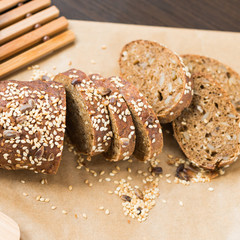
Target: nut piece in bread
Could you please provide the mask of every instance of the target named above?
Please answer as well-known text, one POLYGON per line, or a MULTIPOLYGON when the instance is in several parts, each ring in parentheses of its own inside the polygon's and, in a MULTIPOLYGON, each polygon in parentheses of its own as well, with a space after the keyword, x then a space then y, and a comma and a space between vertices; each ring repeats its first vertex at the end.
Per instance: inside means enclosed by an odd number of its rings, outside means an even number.
POLYGON ((134 85, 127 81, 117 76, 114 76, 108 79, 114 83, 125 100, 131 113, 135 127, 136 137, 136 145, 134 153, 135 157, 141 160, 150 160, 158 155, 162 151, 163 143, 162 130, 158 118, 145 98, 138 90, 134 85))
POLYGON ((230 99, 236 110, 240 113, 240 75, 235 71, 228 66, 212 58, 196 55, 182 55, 183 60, 186 65, 193 74, 199 72, 210 75, 212 76, 228 94, 230 99))
POLYGON ((124 46, 121 52, 119 60, 120 72, 121 76, 136 86, 144 95, 153 108, 161 123, 165 123, 170 122, 180 115, 183 109, 189 106, 191 101, 193 92, 192 89, 192 83, 191 76, 181 59, 178 55, 167 48, 166 47, 155 42, 144 40, 137 40, 129 43, 124 46))
POLYGON ((214 170, 221 167, 226 166, 237 160, 238 156, 240 153, 240 121, 239 116, 226 93, 220 86, 220 85, 209 76, 201 74, 193 75, 194 87, 194 95, 191 105, 183 111, 181 115, 173 123, 174 135, 182 150, 192 163, 200 167, 210 170, 214 170))
POLYGON ((135 129, 131 114, 125 101, 123 97, 120 93, 115 84, 108 79, 102 77, 98 74, 93 74, 88 77, 94 82, 97 87, 97 91, 104 96, 106 100, 112 127, 113 135, 112 143, 110 149, 103 155, 108 159, 112 161, 127 160, 133 154, 135 147, 135 138, 136 140, 135 129))
POLYGON ((112 134, 109 116, 107 108, 104 103, 104 99, 102 95, 98 92, 96 86, 88 77, 85 73, 79 70, 71 69, 66 72, 58 74, 53 80, 59 82, 65 86, 67 95, 67 132, 71 140, 76 146, 81 153, 91 156, 107 151, 111 144, 111 140, 112 134))
POLYGON ((66 102, 66 97, 64 88, 61 84, 51 81, 18 81, 10 80, 10 81, 0 81, 0 167, 10 170, 27 169, 41 173, 56 174, 61 160, 65 128, 66 102))

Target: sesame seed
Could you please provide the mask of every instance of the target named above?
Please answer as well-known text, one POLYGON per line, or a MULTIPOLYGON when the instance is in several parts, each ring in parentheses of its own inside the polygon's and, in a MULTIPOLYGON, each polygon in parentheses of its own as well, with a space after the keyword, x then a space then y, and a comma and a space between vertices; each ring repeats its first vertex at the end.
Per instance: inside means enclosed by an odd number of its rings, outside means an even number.
POLYGON ((97 209, 102 210, 104 210, 104 208, 105 207, 101 206, 97 209))
POLYGON ((52 207, 51 205, 51 209, 54 210, 57 208, 57 207, 53 205, 52 207))
POLYGON ((66 210, 62 210, 62 214, 65 214, 65 216, 68 212, 66 210))
POLYGON ((87 219, 87 217, 86 213, 83 213, 82 215, 84 219, 87 219))
POLYGON ((106 209, 105 212, 106 215, 109 215, 110 213, 109 209, 106 209))
POLYGON ((208 190, 208 191, 213 192, 214 190, 214 188, 213 187, 209 187, 208 190))
POLYGON ((109 182, 112 180, 109 178, 105 178, 106 181, 109 182))
POLYGON ((73 188, 71 184, 68 188, 70 192, 71 191, 72 191, 73 188))
POLYGON ((23 192, 23 196, 27 196, 25 197, 29 196, 27 193, 23 192))
POLYGON ((106 45, 102 45, 101 48, 101 49, 105 50, 107 48, 106 45))
POLYGON ((23 180, 21 180, 21 183, 25 184, 25 181, 23 180))
POLYGON ((183 206, 183 202, 181 201, 179 201, 179 205, 182 206, 183 206))

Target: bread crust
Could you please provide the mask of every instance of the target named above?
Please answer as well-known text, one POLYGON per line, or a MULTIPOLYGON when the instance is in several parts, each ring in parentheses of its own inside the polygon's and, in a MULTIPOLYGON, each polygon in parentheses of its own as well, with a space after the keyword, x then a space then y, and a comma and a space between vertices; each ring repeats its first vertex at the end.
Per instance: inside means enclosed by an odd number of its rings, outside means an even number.
POLYGON ((66 103, 66 99, 64 87, 60 84, 52 81, 21 81, 9 80, 0 82, 0 167, 10 170, 27 169, 32 170, 39 173, 56 174, 61 160, 65 128, 66 103))
POLYGON ((201 72, 205 74, 211 75, 221 86, 229 95, 230 98, 236 110, 240 113, 240 76, 238 73, 228 66, 222 63, 215 59, 208 57, 199 55, 185 54, 187 55, 182 55, 183 60, 186 65, 193 74, 197 72, 201 72))
MULTIPOLYGON (((167 123, 172 121, 181 114, 184 108, 188 107, 191 102, 193 93, 192 89, 193 87, 190 73, 183 63, 181 58, 175 53, 170 50, 164 46, 156 42, 145 40, 135 40, 125 45, 122 50, 120 56, 119 60, 120 72, 120 76, 133 83, 138 87, 140 91, 144 94, 148 101, 153 107, 153 109, 157 115, 161 123, 167 123), (156 65, 150 68, 146 68, 147 70, 143 69, 143 73, 136 73, 139 79, 134 78, 138 78, 125 71, 128 65, 134 64, 127 60, 129 59, 125 59, 125 55, 127 55, 123 53, 128 53, 128 49, 135 45, 136 46, 145 46, 146 49, 150 46, 156 49, 162 49, 162 52, 165 51, 166 58, 174 57, 174 62, 180 67, 176 67, 183 77, 180 85, 178 86, 181 87, 181 92, 176 92, 179 94, 172 105, 167 107, 161 112, 159 112, 158 106, 163 104, 160 99, 156 105, 158 97, 154 97, 154 101, 152 98, 153 96, 157 95, 158 87, 157 83, 154 89, 149 85, 146 89, 146 85, 150 84, 149 81, 150 75, 145 72, 149 70, 152 71, 157 69, 156 65), (141 78, 146 83, 141 86, 138 83, 141 78)), ((165 69, 169 66, 163 66, 165 69)), ((160 78, 160 72, 158 78, 160 78)), ((139 61, 141 61, 139 57, 139 61)), ((168 80, 170 81, 170 77, 168 80)))
POLYGON ((227 94, 213 78, 209 75, 205 75, 201 73, 196 73, 193 77, 195 87, 194 91, 196 92, 193 98, 193 100, 190 106, 182 112, 181 116, 173 121, 173 125, 174 135, 179 145, 184 153, 193 164, 208 170, 215 170, 221 167, 228 166, 235 161, 236 161, 240 152, 240 121, 239 116, 235 110, 227 94), (211 95, 203 94, 203 89, 207 89, 211 87, 211 95), (196 140, 198 145, 202 145, 202 147, 194 146, 196 140), (222 121, 224 116, 224 122, 219 122, 220 116, 222 121), (202 81, 199 89, 199 78, 202 81), (231 145, 231 150, 227 151, 231 145), (190 132, 193 127, 194 131, 190 132), (201 103, 199 99, 203 99, 201 103), (231 125, 234 130, 231 130, 231 125), (192 145, 193 150, 190 149, 192 145), (192 139, 194 136, 194 142, 192 139))
POLYGON ((136 137, 135 133, 135 129, 131 115, 127 105, 124 99, 121 95, 113 82, 108 79, 104 78, 98 74, 91 74, 89 77, 94 83, 96 86, 98 91, 102 93, 106 100, 112 126, 113 136, 112 142, 112 146, 108 152, 104 153, 104 155, 108 160, 112 161, 127 160, 133 154, 135 147, 135 141, 136 137), (113 129, 113 125, 115 126, 113 129))
MULTIPOLYGON (((111 142, 112 133, 111 129, 109 116, 108 113, 107 108, 104 103, 104 99, 96 90, 96 86, 88 77, 85 73, 79 70, 75 69, 71 69, 63 73, 57 75, 54 80, 59 82, 66 82, 70 83, 67 91, 72 95, 73 89, 76 89, 78 93, 82 98, 84 102, 85 109, 88 113, 90 130, 92 133, 93 138, 89 140, 91 146, 88 151, 81 153, 91 156, 93 156, 103 152, 106 152, 110 146, 111 142)), ((75 132, 69 124, 67 124, 67 129, 70 129, 71 132, 75 132)), ((76 146, 76 139, 72 139, 76 146)), ((82 136, 77 136, 80 138, 82 136)), ((79 149, 80 151, 83 149, 79 149)), ((78 110, 81 111, 81 109, 78 110)))
MULTIPOLYGON (((144 97, 133 84, 119 77, 114 76, 108 79, 113 82, 114 82, 116 86, 124 98, 129 107, 130 110, 133 117, 142 127, 141 131, 145 131, 146 139, 141 139, 148 144, 148 152, 142 152, 142 149, 138 148, 137 144, 139 140, 137 135, 136 143, 136 147, 134 153, 135 157, 141 160, 149 160, 157 156, 162 151, 163 143, 162 131, 161 126, 157 117, 152 108, 144 97)), ((135 126, 136 129, 136 123, 135 126)))

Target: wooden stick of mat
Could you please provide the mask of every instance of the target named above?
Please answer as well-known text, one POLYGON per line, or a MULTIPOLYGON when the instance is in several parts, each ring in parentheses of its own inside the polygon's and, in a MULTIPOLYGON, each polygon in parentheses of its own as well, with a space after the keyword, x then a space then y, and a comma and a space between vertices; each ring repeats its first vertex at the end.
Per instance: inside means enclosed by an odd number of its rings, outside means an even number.
POLYGON ((36 60, 47 55, 60 48, 65 46, 70 43, 74 41, 75 37, 74 33, 70 30, 68 30, 47 41, 25 52, 5 62, 0 65, 0 78, 20 68, 29 64, 35 60, 36 60))
POLYGON ((17 5, 17 4, 21 2, 25 2, 27 0, 1 0, 0 3, 0 12, 2 12, 17 5))
POLYGON ((20 35, 25 33, 33 29, 34 25, 38 23, 43 24, 50 21, 55 18, 59 16, 59 10, 54 6, 52 6, 35 14, 12 25, 1 30, 0 39, 0 44, 2 44, 6 42, 19 36, 20 35))
POLYGON ((12 24, 17 21, 23 19, 26 15, 28 13, 32 13, 32 14, 49 6, 50 6, 51 2, 51 0, 34 0, 25 4, 20 7, 15 8, 9 11, 8 11, 0 16, 0 28, 3 28, 7 26, 8 25, 12 24))
POLYGON ((59 18, 54 20, 46 24, 41 27, 23 35, 18 38, 11 41, 5 44, 0 47, 0 61, 1 61, 21 51, 34 45, 34 44, 41 43, 41 40, 42 42, 44 36, 48 36, 50 37, 64 30, 68 27, 68 22, 66 18, 65 17, 61 17, 59 18))

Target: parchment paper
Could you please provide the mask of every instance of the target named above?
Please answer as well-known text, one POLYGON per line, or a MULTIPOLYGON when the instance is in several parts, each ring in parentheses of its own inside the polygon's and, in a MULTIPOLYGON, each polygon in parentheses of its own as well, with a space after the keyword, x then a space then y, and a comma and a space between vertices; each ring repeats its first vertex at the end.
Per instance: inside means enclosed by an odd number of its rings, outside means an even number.
MULTIPOLYGON (((181 184, 167 183, 165 177, 160 180, 160 195, 146 222, 140 223, 123 215, 121 201, 116 195, 107 194, 107 190, 114 190, 116 186, 113 182, 98 182, 99 176, 95 178, 84 170, 77 170, 73 155, 65 150, 59 172, 54 176, 39 175, 28 171, 19 171, 11 172, 4 170, 0 170, 0 210, 14 219, 20 226, 22 240, 51 240, 55 239, 108 240, 127 239, 131 240, 190 239, 200 240, 206 239, 231 240, 240 239, 240 165, 239 161, 231 166, 225 175, 216 179, 209 183, 197 183, 186 186, 181 184), (43 203, 34 199, 39 195, 50 199, 50 203, 43 203), (109 217, 97 209, 100 205, 110 210, 109 217), (91 188, 84 183, 85 178, 94 184, 91 188), (47 178, 48 184, 42 185, 39 180, 47 178), (81 213, 86 213, 88 218, 84 219, 81 213), (207 191, 210 186, 214 188, 213 192, 207 191), (69 185, 73 185, 73 191, 68 190, 69 185), (52 205, 56 206, 57 210, 51 210, 52 205), (68 211, 67 215, 62 214, 62 210, 68 211), (184 206, 179 206, 179 201, 183 202, 184 206), (20 180, 26 180, 24 185, 20 180), (30 196, 23 196, 23 192, 30 196), (168 201, 163 204, 162 199, 168 201), (75 218, 76 213, 79 217, 75 218)), ((72 66, 89 73, 97 72, 107 76, 118 74, 119 70, 117 62, 121 48, 129 41, 142 38, 157 41, 166 45, 180 54, 187 53, 195 53, 213 57, 229 65, 240 73, 240 33, 236 33, 152 27, 80 21, 70 21, 70 28, 76 33, 77 39, 75 43, 38 62, 41 68, 56 73, 67 70, 69 61, 72 61, 72 66), (106 50, 101 49, 101 45, 106 45, 106 50), (55 65, 57 70, 52 70, 55 65)), ((135 171, 148 167, 139 161, 114 163, 107 163, 99 156, 88 164, 90 168, 97 171, 104 170, 108 173, 119 165, 122 171, 111 179, 117 180, 130 175, 134 179, 134 183, 140 184, 142 178, 135 171), (127 166, 132 168, 131 174, 126 171, 127 166)), ((167 154, 171 154, 178 158, 183 156, 171 133, 163 135, 165 146, 162 154, 159 156, 164 173, 174 173, 175 168, 166 165, 167 154)), ((25 69, 7 78, 23 80, 29 79, 31 72, 25 69)), ((109 177, 103 174, 102 178, 109 177)))

